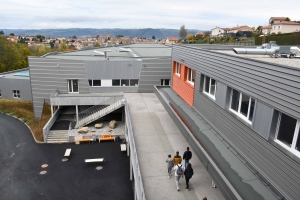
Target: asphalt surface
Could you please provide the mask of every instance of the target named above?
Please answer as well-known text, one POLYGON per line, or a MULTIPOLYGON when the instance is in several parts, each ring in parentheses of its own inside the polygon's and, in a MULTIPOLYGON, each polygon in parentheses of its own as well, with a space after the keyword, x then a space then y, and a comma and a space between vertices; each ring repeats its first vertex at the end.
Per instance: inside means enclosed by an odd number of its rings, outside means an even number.
POLYGON ((120 144, 111 141, 89 144, 87 143, 78 145, 72 144, 36 144, 27 126, 18 120, 6 115, 0 114, 0 199, 10 200, 51 199, 76 199, 80 200, 99 199, 134 199, 132 187, 132 183, 129 179, 130 168, 129 159, 125 152, 120 152, 120 144), (92 158, 105 158, 105 163, 95 163, 85 164, 83 160, 92 158), (68 161, 62 162, 66 148, 72 148, 71 156, 68 161), (46 174, 41 175, 40 171, 46 171, 46 174), (46 168, 40 167, 44 164, 48 164, 46 168), (95 169, 99 166, 104 167, 100 170, 95 169))

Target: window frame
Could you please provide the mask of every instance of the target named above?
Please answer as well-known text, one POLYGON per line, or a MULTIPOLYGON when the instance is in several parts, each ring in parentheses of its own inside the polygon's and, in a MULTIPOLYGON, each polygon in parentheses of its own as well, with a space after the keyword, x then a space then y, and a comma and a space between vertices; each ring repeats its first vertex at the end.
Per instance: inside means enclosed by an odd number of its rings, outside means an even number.
POLYGON ((188 67, 185 68, 187 68, 186 73, 186 81, 194 86, 195 83, 195 79, 193 82, 193 76, 195 76, 195 71, 192 69, 188 67))
POLYGON ((253 98, 249 95, 243 93, 237 90, 236 91, 239 93, 239 100, 238 111, 236 111, 230 107, 232 107, 232 101, 233 89, 234 91, 236 89, 231 88, 230 100, 229 105, 229 111, 230 111, 235 114, 249 124, 252 125, 254 117, 255 113, 256 101, 257 100, 253 98), (241 113, 242 101, 242 96, 245 95, 249 97, 249 101, 247 116, 246 116, 241 113), (252 121, 250 120, 249 119, 251 111, 251 103, 253 99, 254 101, 254 105, 253 112, 252 121))
POLYGON ((20 90, 12 90, 13 92, 13 98, 18 99, 20 99, 20 90))
POLYGON ((300 120, 295 118, 288 115, 286 115, 297 120, 296 125, 294 131, 294 133, 292 143, 290 148, 287 144, 286 144, 278 139, 278 134, 280 126, 282 114, 281 111, 278 117, 278 120, 276 130, 275 137, 274 141, 287 150, 294 154, 298 157, 300 157, 300 148, 298 151, 296 148, 296 144, 298 139, 300 139, 300 120))
POLYGON ((217 81, 214 79, 208 76, 204 75, 203 89, 203 93, 206 95, 207 95, 211 98, 215 100, 216 98, 217 85, 217 81), (215 82, 215 86, 214 86, 215 88, 214 95, 211 94, 211 83, 213 79, 215 82), (210 80, 209 85, 209 90, 207 93, 205 90, 207 78, 211 79, 210 80))
POLYGON ((176 61, 175 70, 175 74, 179 76, 180 76, 181 72, 181 64, 177 62, 176 61))
POLYGON ((79 83, 78 79, 69 79, 68 82, 68 93, 79 93, 79 83), (77 81, 77 83, 78 91, 76 92, 74 92, 74 86, 73 81, 77 81), (70 82, 71 84, 71 89, 72 89, 70 92, 70 82))

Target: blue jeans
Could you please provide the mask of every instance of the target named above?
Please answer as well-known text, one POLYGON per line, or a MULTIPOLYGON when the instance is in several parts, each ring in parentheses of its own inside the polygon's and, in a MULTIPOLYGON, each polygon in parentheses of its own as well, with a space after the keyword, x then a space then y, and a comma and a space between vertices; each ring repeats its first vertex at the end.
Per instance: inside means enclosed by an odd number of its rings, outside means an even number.
POLYGON ((185 169, 186 167, 186 166, 189 162, 189 160, 185 160, 185 169))

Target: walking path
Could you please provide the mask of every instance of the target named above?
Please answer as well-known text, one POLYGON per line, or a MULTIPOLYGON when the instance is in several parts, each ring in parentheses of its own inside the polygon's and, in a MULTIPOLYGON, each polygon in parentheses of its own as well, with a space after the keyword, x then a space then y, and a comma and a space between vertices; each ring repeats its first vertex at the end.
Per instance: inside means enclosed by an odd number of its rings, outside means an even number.
POLYGON ((181 192, 177 192, 174 177, 168 179, 166 158, 169 153, 174 156, 176 151, 179 151, 181 157, 189 144, 187 142, 180 132, 176 125, 162 105, 154 93, 126 93, 125 96, 129 106, 131 118, 138 155, 145 192, 147 199, 157 199, 184 200, 201 199, 205 196, 210 200, 220 200, 225 199, 218 188, 212 188, 211 182, 212 180, 205 168, 195 155, 190 161, 194 170, 194 175, 190 181, 190 191, 185 191, 185 180, 181 178, 180 183, 181 192))

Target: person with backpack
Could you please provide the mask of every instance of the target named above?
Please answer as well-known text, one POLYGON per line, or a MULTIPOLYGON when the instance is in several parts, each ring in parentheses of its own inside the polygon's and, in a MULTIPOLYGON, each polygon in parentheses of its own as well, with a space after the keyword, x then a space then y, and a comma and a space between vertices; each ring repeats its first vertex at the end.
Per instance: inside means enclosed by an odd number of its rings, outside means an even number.
POLYGON ((189 161, 192 157, 192 153, 189 149, 189 147, 187 147, 187 151, 185 151, 183 155, 183 159, 185 160, 185 167, 188 165, 186 164, 190 162, 189 161))
POLYGON ((179 184, 180 177, 182 176, 183 179, 183 177, 185 168, 184 167, 181 163, 181 159, 177 165, 176 164, 173 170, 174 172, 175 170, 175 181, 177 189, 177 191, 180 191, 179 184))
POLYGON ((174 163, 172 159, 170 154, 169 153, 168 157, 167 161, 166 159, 168 171, 168 178, 170 179, 172 175, 172 169, 174 165, 174 163))
POLYGON ((192 178, 192 177, 194 173, 192 167, 190 163, 188 163, 186 168, 184 172, 186 183, 186 190, 189 191, 189 179, 192 178))

